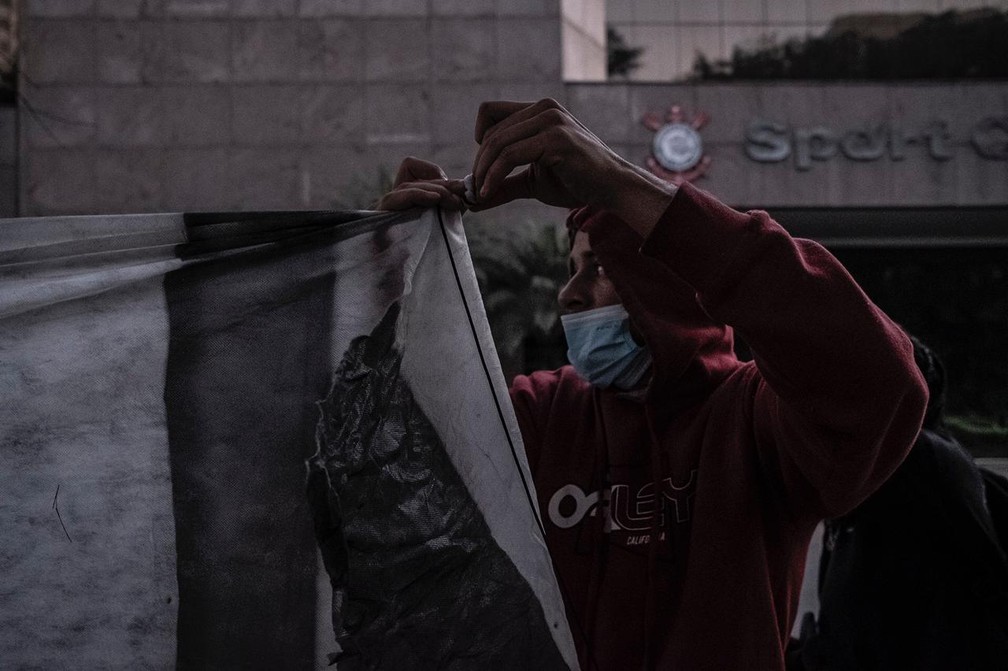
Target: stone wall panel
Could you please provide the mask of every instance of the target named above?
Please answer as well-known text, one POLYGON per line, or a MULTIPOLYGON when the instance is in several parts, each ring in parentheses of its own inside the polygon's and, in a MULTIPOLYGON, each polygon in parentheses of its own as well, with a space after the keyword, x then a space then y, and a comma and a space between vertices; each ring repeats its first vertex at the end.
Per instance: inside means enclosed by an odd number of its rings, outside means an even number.
POLYGON ((728 85, 713 85, 697 87, 695 108, 683 110, 692 117, 700 113, 706 113, 709 118, 700 131, 705 144, 709 142, 739 142, 740 138, 744 137, 746 128, 759 104, 760 99, 759 86, 744 84, 732 84, 728 85))
POLYGON ((90 148, 68 148, 46 149, 38 148, 22 158, 21 171, 22 206, 27 214, 96 214, 94 159, 93 152, 90 148))
POLYGON ((304 89, 302 99, 302 141, 308 146, 320 144, 346 144, 360 141, 365 129, 365 120, 364 116, 365 101, 358 88, 348 85, 317 85, 304 89))
POLYGON ((296 57, 299 47, 299 26, 294 22, 283 20, 248 20, 234 23, 232 28, 231 47, 231 55, 233 71, 233 82, 269 82, 282 83, 296 80, 299 70, 299 64, 296 57))
POLYGON ((300 16, 311 17, 352 16, 359 16, 363 14, 365 0, 299 0, 298 9, 300 16))
POLYGON ((22 39, 21 65, 26 79, 34 85, 58 83, 85 84, 94 82, 96 67, 96 22, 86 19, 33 19, 27 20, 28 30, 22 39))
POLYGON ((240 145, 257 145, 279 147, 287 147, 298 144, 302 135, 303 95, 306 91, 302 87, 291 85, 246 85, 235 87, 233 93, 232 108, 233 140, 240 145))
POLYGON ((96 88, 95 95, 95 114, 96 130, 94 138, 98 146, 107 147, 128 147, 161 146, 166 142, 165 121, 165 109, 169 102, 161 89, 138 86, 96 88))
POLYGON ((298 64, 300 79, 311 81, 362 81, 364 77, 365 51, 364 21, 353 18, 345 19, 326 19, 318 21, 303 22, 299 24, 298 64))
POLYGON ((143 24, 144 63, 143 80, 155 84, 191 82, 228 82, 231 75, 231 55, 229 47, 231 36, 231 27, 226 21, 177 21, 143 24))
POLYGON ((494 0, 430 0, 431 15, 455 18, 464 17, 493 17, 495 13, 495 5, 494 0))
POLYGON ((634 124, 628 122, 630 108, 629 87, 625 85, 605 85, 583 84, 569 87, 568 105, 571 112, 583 123, 604 141, 608 143, 622 143, 628 141, 634 128, 634 124))
POLYGON ((89 86, 62 86, 58 87, 22 87, 20 108, 22 137, 26 148, 29 152, 34 148, 57 147, 78 147, 88 145, 93 140, 96 128, 95 89, 89 86))
POLYGON ((231 167, 232 193, 230 200, 234 209, 242 211, 300 209, 304 207, 302 174, 299 161, 300 152, 294 150, 273 148, 248 148, 235 150, 231 167))
POLYGON ((446 18, 432 20, 431 50, 433 59, 433 79, 442 82, 472 82, 493 80, 497 49, 493 19, 473 19, 446 18))
POLYGON ((806 124, 814 122, 838 128, 865 127, 876 126, 887 121, 893 117, 893 108, 889 94, 889 87, 876 85, 834 84, 822 87, 822 105, 813 118, 807 119, 806 124))
POLYGON ((432 93, 428 87, 421 85, 373 84, 366 88, 366 143, 373 145, 404 144, 430 144, 432 139, 431 118, 432 93))
POLYGON ((95 4, 96 12, 99 17, 135 19, 141 16, 146 0, 98 0, 95 4))
POLYGON ((934 202, 953 204, 958 202, 957 191, 957 165, 961 159, 946 161, 922 160, 918 159, 911 164, 904 163, 894 167, 892 174, 892 182, 893 194, 900 204, 909 205, 926 205, 934 202))
POLYGON ((142 31, 138 22, 128 21, 104 21, 97 24, 97 34, 96 75, 99 82, 106 83, 116 83, 133 84, 142 82, 143 62, 142 31))
POLYGON ((270 18, 289 17, 297 15, 299 0, 231 0, 231 15, 237 17, 266 17, 270 18))
POLYGON ((153 149, 116 150, 112 149, 99 149, 95 152, 93 169, 95 176, 95 209, 104 213, 158 212, 164 209, 162 201, 164 174, 164 156, 162 151, 153 149))
POLYGON ((497 69, 495 75, 500 82, 518 81, 523 82, 559 82, 561 75, 561 30, 559 20, 545 21, 534 18, 499 18, 496 23, 497 55, 497 69))
POLYGON ((366 0, 363 5, 364 14, 368 16, 379 17, 424 17, 428 15, 428 2, 418 2, 414 0, 366 0))
POLYGON ((218 86, 211 85, 168 86, 162 87, 164 126, 164 139, 167 147, 185 147, 218 145, 225 146, 234 141, 231 129, 231 97, 218 86))
POLYGON ((887 161, 881 160, 856 162, 839 157, 825 165, 827 178, 828 204, 855 206, 883 206, 894 202, 894 178, 901 166, 893 166, 887 161))
POLYGON ((79 17, 91 15, 95 7, 95 0, 30 0, 26 3, 29 16, 46 17, 79 17))
POLYGON ((500 98, 500 91, 494 83, 453 84, 445 83, 438 86, 438 94, 431 99, 433 134, 433 142, 441 144, 454 144, 469 148, 469 143, 474 141, 475 122, 479 106, 482 102, 500 98))
POLYGON ((367 81, 381 82, 388 81, 414 82, 426 80, 430 74, 431 52, 430 38, 425 21, 413 19, 374 19, 365 24, 366 36, 365 50, 366 54, 365 75, 367 81))
POLYGON ((143 7, 144 14, 151 17, 206 18, 226 18, 230 11, 230 0, 145 0, 143 7))
MULTIPOLYGON (((560 2, 555 2, 539 0, 495 0, 495 7, 498 15, 504 17, 514 16, 548 18, 557 18, 560 13, 560 2)), ((555 47, 559 51, 559 43, 555 47)))
POLYGON ((961 156, 957 158, 955 166, 956 192, 958 204, 964 204, 1008 203, 1008 160, 994 160, 982 157, 971 151, 963 151, 961 156))
POLYGON ((234 197, 231 150, 225 148, 185 148, 165 150, 163 167, 164 187, 162 202, 166 211, 218 211, 234 209, 238 203, 234 197))

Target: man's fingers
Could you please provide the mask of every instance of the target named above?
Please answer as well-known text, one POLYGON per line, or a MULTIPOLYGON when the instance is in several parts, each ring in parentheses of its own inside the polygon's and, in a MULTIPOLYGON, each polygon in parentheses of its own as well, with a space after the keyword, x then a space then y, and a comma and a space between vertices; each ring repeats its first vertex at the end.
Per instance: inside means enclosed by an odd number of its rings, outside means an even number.
POLYGON ((511 125, 525 121, 549 109, 554 109, 565 111, 557 101, 547 98, 533 103, 525 102, 499 101, 481 103, 477 116, 475 135, 476 142, 481 144, 489 133, 511 125))
POLYGON ((403 183, 427 180, 447 180, 447 176, 439 166, 433 163, 417 158, 411 156, 403 160, 399 167, 394 184, 397 187, 403 183))
POLYGON ((491 132, 484 136, 484 141, 478 149, 475 158, 472 172, 474 191, 479 195, 486 182, 487 171, 506 149, 515 144, 532 138, 549 126, 548 120, 544 120, 540 114, 532 118, 500 128, 496 128, 491 132))
POLYGON ((534 197, 531 187, 530 176, 530 167, 525 170, 505 178, 496 189, 491 192, 486 198, 481 199, 470 208, 474 211, 480 211, 508 203, 514 200, 534 197))
POLYGON ((447 209, 460 210, 466 209, 458 192, 458 180, 452 180, 452 185, 432 182, 406 182, 384 196, 377 205, 377 209, 384 210, 402 210, 417 207, 431 207, 439 205, 447 209))
MULTIPOLYGON (((513 170, 522 166, 529 166, 534 163, 547 164, 552 163, 554 153, 552 145, 556 143, 540 135, 536 135, 511 144, 504 148, 486 169, 483 185, 479 193, 480 203, 485 198, 491 198, 497 190, 501 188, 513 170)), ((530 179, 533 175, 526 169, 522 174, 530 179)), ((533 195, 529 186, 529 195, 533 195)))
POLYGON ((417 188, 403 188, 388 193, 377 203, 376 210, 403 210, 421 206, 428 207, 436 205, 442 197, 434 192, 417 188))
POLYGON ((535 162, 540 163, 539 168, 547 168, 557 163, 569 152, 572 138, 579 134, 580 128, 568 122, 569 116, 563 110, 547 109, 528 120, 500 130, 495 130, 485 137, 484 143, 478 151, 473 176, 478 197, 489 195, 515 168, 535 162))

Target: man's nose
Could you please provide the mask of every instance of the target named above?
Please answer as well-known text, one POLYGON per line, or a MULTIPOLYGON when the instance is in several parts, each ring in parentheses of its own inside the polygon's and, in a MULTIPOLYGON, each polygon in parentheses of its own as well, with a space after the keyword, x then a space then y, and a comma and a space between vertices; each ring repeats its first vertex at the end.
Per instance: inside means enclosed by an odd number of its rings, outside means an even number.
POLYGON ((560 290, 558 294, 558 301, 561 314, 568 314, 585 310, 589 308, 589 300, 581 282, 578 282, 576 277, 571 277, 560 290))

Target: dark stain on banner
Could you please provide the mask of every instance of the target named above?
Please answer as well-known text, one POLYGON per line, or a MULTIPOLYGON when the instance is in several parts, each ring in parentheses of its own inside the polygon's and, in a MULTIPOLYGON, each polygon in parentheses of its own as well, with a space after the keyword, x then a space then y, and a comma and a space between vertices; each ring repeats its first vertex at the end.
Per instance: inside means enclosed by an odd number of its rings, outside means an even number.
POLYGON ((566 669, 534 592, 493 538, 483 517, 445 451, 443 443, 400 374, 401 355, 393 345, 399 308, 395 303, 371 335, 355 339, 335 374, 331 393, 319 404, 318 452, 309 462, 308 493, 315 513, 316 532, 333 589, 333 625, 342 652, 334 656, 341 671, 372 669, 566 669))
POLYGON ((304 460, 314 451, 315 401, 326 392, 330 380, 328 327, 333 301, 332 261, 323 242, 336 236, 335 229, 304 217, 230 217, 203 215, 186 218, 188 245, 178 251, 191 264, 164 277, 170 332, 165 391, 176 536, 178 589, 177 668, 314 669, 317 553, 304 488, 304 460), (249 248, 252 238, 270 245, 249 248), (292 227, 301 227, 305 235, 292 234, 292 227))

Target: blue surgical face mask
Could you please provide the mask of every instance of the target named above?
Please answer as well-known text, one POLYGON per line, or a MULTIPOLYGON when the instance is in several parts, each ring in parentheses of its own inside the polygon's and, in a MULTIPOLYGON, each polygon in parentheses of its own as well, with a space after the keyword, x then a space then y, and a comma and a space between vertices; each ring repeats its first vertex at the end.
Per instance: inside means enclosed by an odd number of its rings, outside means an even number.
POLYGON ((568 344, 568 358, 577 372, 592 385, 603 387, 613 386, 625 390, 633 388, 640 380, 652 363, 652 357, 648 350, 634 341, 629 329, 629 316, 621 304, 560 316, 568 344))

